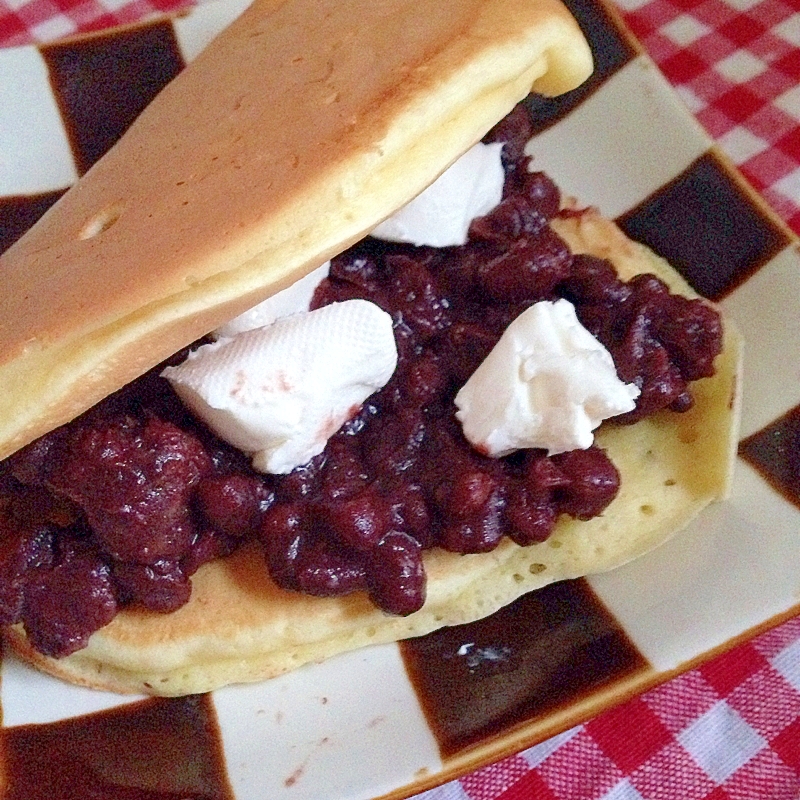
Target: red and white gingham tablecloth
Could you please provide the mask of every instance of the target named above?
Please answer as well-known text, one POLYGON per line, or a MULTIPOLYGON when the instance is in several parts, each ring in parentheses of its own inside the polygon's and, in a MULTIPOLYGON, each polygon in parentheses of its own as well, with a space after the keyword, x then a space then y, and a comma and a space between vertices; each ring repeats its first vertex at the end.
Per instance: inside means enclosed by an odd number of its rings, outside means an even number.
MULTIPOLYGON (((794 618, 721 656, 563 734, 417 797, 426 800, 778 800, 800 799, 800 618, 794 618)), ((800 234, 800 0, 618 0, 622 15, 695 116, 761 194, 794 231, 800 234)), ((75 33, 96 30, 192 6, 192 0, 0 0, 0 47, 48 41, 75 33)))

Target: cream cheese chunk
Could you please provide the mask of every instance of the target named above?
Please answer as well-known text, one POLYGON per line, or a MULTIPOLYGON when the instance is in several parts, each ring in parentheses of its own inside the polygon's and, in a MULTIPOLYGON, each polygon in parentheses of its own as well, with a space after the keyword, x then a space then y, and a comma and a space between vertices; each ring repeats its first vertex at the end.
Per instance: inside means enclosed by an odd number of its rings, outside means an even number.
POLYGON ((369 396, 387 383, 398 362, 391 317, 376 305, 366 300, 354 299, 279 319, 273 324, 199 347, 181 364, 162 371, 184 403, 226 442, 251 455, 254 468, 262 472, 284 474, 307 462, 323 450, 328 439, 352 416, 369 396))
POLYGON ((483 144, 479 142, 452 164, 440 177, 413 200, 376 227, 370 235, 388 241, 440 247, 462 245, 467 242, 469 226, 473 219, 487 214, 499 204, 502 198, 504 174, 500 156, 502 143, 483 144))
POLYGON ((493 457, 501 457, 523 448, 543 448, 551 455, 592 446, 593 432, 603 420, 632 410, 640 391, 634 384, 625 384, 618 378, 611 355, 601 343, 582 326, 571 302, 562 300, 537 302, 517 317, 505 331, 497 344, 457 394, 455 401, 465 436, 476 449, 493 457))
POLYGON ((246 331, 269 325, 281 318, 297 313, 308 311, 316 288, 328 275, 331 261, 327 261, 302 278, 231 320, 216 330, 213 334, 218 338, 231 337, 246 331))

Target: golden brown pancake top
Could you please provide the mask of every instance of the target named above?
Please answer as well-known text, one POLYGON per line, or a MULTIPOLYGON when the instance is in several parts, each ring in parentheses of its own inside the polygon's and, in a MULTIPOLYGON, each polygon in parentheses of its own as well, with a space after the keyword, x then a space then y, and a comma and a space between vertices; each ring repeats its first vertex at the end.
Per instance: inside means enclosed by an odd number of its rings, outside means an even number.
POLYGON ((286 0, 258 0, 155 99, 121 140, 0 261, 0 458, 72 418, 167 356, 345 248, 423 189, 532 89, 551 94, 575 87, 591 73, 591 55, 575 22, 558 0, 286 0))

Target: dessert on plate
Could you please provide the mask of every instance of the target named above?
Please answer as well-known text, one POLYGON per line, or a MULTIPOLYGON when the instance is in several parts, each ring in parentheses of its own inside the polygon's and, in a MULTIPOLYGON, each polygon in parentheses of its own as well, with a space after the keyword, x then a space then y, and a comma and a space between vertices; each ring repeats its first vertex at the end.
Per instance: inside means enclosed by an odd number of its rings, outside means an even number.
POLYGON ((116 146, 0 260, 3 397, 0 401, 0 616, 7 640, 25 659, 66 680, 121 691, 177 695, 260 679, 360 646, 404 638, 480 617, 549 582, 612 568, 660 544, 727 491, 735 446, 739 346, 735 331, 664 262, 593 211, 565 197, 523 152, 530 130, 522 100, 531 91, 554 94, 576 87, 592 71, 589 49, 570 14, 556 0, 435 3, 270 1, 257 2, 156 98, 116 146))

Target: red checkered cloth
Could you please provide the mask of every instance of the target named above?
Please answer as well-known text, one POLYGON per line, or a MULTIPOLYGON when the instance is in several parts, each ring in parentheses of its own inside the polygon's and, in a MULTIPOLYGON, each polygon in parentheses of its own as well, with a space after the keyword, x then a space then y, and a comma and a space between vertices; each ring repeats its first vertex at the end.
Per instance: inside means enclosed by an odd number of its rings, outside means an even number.
MULTIPOLYGON (((716 659, 550 740, 424 794, 416 800, 645 800, 795 800, 800 797, 800 618, 795 618, 716 659)), ((800 234, 800 0, 618 0, 623 16, 695 116, 772 207, 800 234)), ((40 42, 142 19, 193 5, 191 0, 0 0, 0 47, 40 42)))
POLYGON ((700 800, 796 800, 800 795, 800 618, 796 618, 714 660, 557 737, 469 775, 459 781, 418 796, 416 800, 700 800))
POLYGON ((751 183, 796 232, 800 232, 800 2, 792 0, 618 0, 628 24, 693 113, 751 183))
POLYGON ((100 30, 116 26, 145 20, 163 13, 183 10, 198 4, 193 0, 19 0, 18 0, 0 0, 0 46, 10 46, 48 42, 76 34, 100 30))

